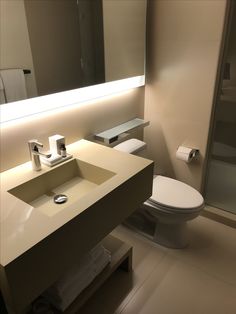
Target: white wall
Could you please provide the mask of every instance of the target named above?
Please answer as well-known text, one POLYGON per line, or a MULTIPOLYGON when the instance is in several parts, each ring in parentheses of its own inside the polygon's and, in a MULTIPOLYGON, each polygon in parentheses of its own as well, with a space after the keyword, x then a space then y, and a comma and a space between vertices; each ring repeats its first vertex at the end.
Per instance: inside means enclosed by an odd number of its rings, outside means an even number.
POLYGON ((190 0, 186 1, 182 0, 175 1, 167 0, 149 1, 148 22, 147 83, 145 91, 145 119, 150 119, 151 125, 145 131, 145 140, 148 144, 150 157, 155 160, 158 170, 189 184, 200 190, 203 175, 203 168, 205 160, 207 140, 208 136, 214 89, 226 4, 226 0, 208 0, 200 1, 190 0), (178 146, 183 145, 199 148, 201 155, 198 161, 187 164, 176 159, 175 154, 178 146))

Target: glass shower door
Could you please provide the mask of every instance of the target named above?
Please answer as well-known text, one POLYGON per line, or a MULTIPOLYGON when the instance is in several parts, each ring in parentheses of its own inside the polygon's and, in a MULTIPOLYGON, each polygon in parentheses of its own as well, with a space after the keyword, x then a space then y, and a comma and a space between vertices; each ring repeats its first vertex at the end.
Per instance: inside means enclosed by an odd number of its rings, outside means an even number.
POLYGON ((208 163, 208 171, 206 189, 206 202, 210 205, 229 211, 236 214, 236 6, 232 5, 230 9, 230 24, 229 22, 226 38, 224 56, 222 62, 222 70, 221 81, 219 85, 218 95, 216 103, 214 120, 213 125, 213 133, 210 154, 210 159, 208 163))

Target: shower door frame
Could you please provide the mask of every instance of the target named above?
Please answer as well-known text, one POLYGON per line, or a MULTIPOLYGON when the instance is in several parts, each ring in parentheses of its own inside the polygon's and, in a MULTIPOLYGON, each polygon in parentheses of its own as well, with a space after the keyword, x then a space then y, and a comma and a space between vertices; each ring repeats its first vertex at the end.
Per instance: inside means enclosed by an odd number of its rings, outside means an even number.
MULTIPOLYGON (((233 19, 233 9, 236 9, 236 3, 234 3, 234 0, 227 0, 225 14, 223 30, 222 34, 220 50, 219 54, 217 70, 215 83, 213 99, 211 115, 210 120, 208 138, 207 142, 206 155, 205 162, 203 170, 203 178, 202 183, 201 190, 205 198, 206 195, 206 189, 209 176, 209 167, 211 159, 211 153, 216 125, 216 119, 217 101, 219 98, 221 92, 224 74, 224 67, 227 55, 229 43, 230 35, 231 24, 233 19)), ((218 210, 229 212, 221 208, 217 207, 218 210)), ((214 205, 208 204, 207 205, 214 207, 214 205)))

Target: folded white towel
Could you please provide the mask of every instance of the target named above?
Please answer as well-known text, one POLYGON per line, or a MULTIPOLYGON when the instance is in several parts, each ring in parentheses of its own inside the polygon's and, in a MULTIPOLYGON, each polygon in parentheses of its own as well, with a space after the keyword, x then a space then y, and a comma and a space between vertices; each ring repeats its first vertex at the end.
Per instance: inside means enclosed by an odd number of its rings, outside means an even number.
POLYGON ((0 74, 0 104, 2 104, 6 103, 5 94, 5 92, 3 82, 0 74))
POLYGON ((93 261, 95 262, 100 259, 100 257, 104 255, 105 251, 105 248, 104 247, 100 245, 99 249, 96 250, 96 252, 91 253, 91 250, 89 253, 90 256, 93 261))
POLYGON ((94 264, 94 275, 96 276, 104 269, 107 264, 111 262, 111 254, 108 250, 104 249, 103 254, 99 255, 101 256, 95 260, 93 266, 94 264))
POLYGON ((27 94, 26 89, 25 78, 24 73, 22 69, 8 69, 4 70, 0 70, 0 72, 5 92, 6 103, 7 102, 12 102, 14 101, 27 99, 27 94))
POLYGON ((53 286, 57 289, 58 293, 62 293, 67 289, 68 285, 70 285, 77 281, 80 278, 81 274, 86 273, 93 270, 94 268, 94 262, 102 255, 104 255, 104 247, 100 244, 98 244, 89 252, 84 255, 82 259, 63 275, 53 286))
POLYGON ((72 268, 66 272, 63 276, 59 277, 61 278, 49 288, 50 292, 55 294, 62 295, 72 286, 77 284, 78 282, 82 281, 82 277, 87 274, 88 275, 93 274, 93 276, 96 276, 103 267, 104 263, 106 264, 111 261, 110 260, 110 252, 109 252, 102 247, 100 247, 99 252, 100 250, 100 254, 97 256, 96 260, 90 256, 90 252, 85 255, 81 261, 72 268))
POLYGON ((50 292, 55 294, 62 295, 66 292, 65 291, 69 290, 69 287, 75 284, 80 281, 80 279, 83 275, 84 274, 89 274, 93 271, 94 267, 93 262, 90 257, 86 255, 81 262, 69 270, 55 283, 49 288, 50 292))
POLYGON ((4 87, 1 75, 0 76, 0 90, 4 90, 4 87))
POLYGON ((62 294, 58 294, 52 293, 53 292, 48 290, 44 293, 44 297, 45 297, 50 301, 52 305, 59 310, 64 311, 76 298, 93 280, 94 276, 93 272, 89 272, 91 273, 86 273, 81 276, 80 280, 78 280, 76 284, 69 286, 67 291, 62 294))
POLYGON ((90 250, 88 254, 94 259, 98 258, 96 257, 98 256, 102 253, 104 252, 104 248, 100 243, 98 244, 94 247, 94 248, 90 250))
POLYGON ((106 266, 109 262, 109 256, 105 258, 103 256, 103 261, 100 261, 100 263, 96 269, 95 271, 87 272, 82 274, 80 279, 75 283, 74 283, 68 287, 68 288, 63 294, 47 293, 45 295, 51 302, 55 307, 61 311, 64 311, 76 298, 95 278, 106 266))
POLYGON ((97 246, 92 250, 84 256, 80 263, 67 272, 52 286, 48 290, 44 292, 43 296, 49 300, 58 310, 64 311, 74 300, 94 279, 106 266, 110 262, 111 258, 111 253, 99 244, 99 247, 97 246))

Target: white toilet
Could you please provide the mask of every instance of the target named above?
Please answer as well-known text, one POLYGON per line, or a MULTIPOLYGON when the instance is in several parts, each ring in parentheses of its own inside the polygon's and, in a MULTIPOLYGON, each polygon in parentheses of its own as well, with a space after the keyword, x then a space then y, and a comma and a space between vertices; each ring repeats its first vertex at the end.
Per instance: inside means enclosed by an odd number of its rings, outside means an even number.
MULTIPOLYGON (((153 178, 153 187, 152 196, 132 215, 128 218, 125 224, 129 225, 150 238, 154 241, 164 246, 172 248, 184 248, 188 243, 187 225, 186 222, 193 219, 198 216, 200 212, 204 207, 204 200, 202 196, 198 191, 186 184, 170 178, 158 175, 153 178)), ((112 147, 117 150, 137 155, 142 157, 146 157, 146 143, 136 139, 131 139, 112 147)))

